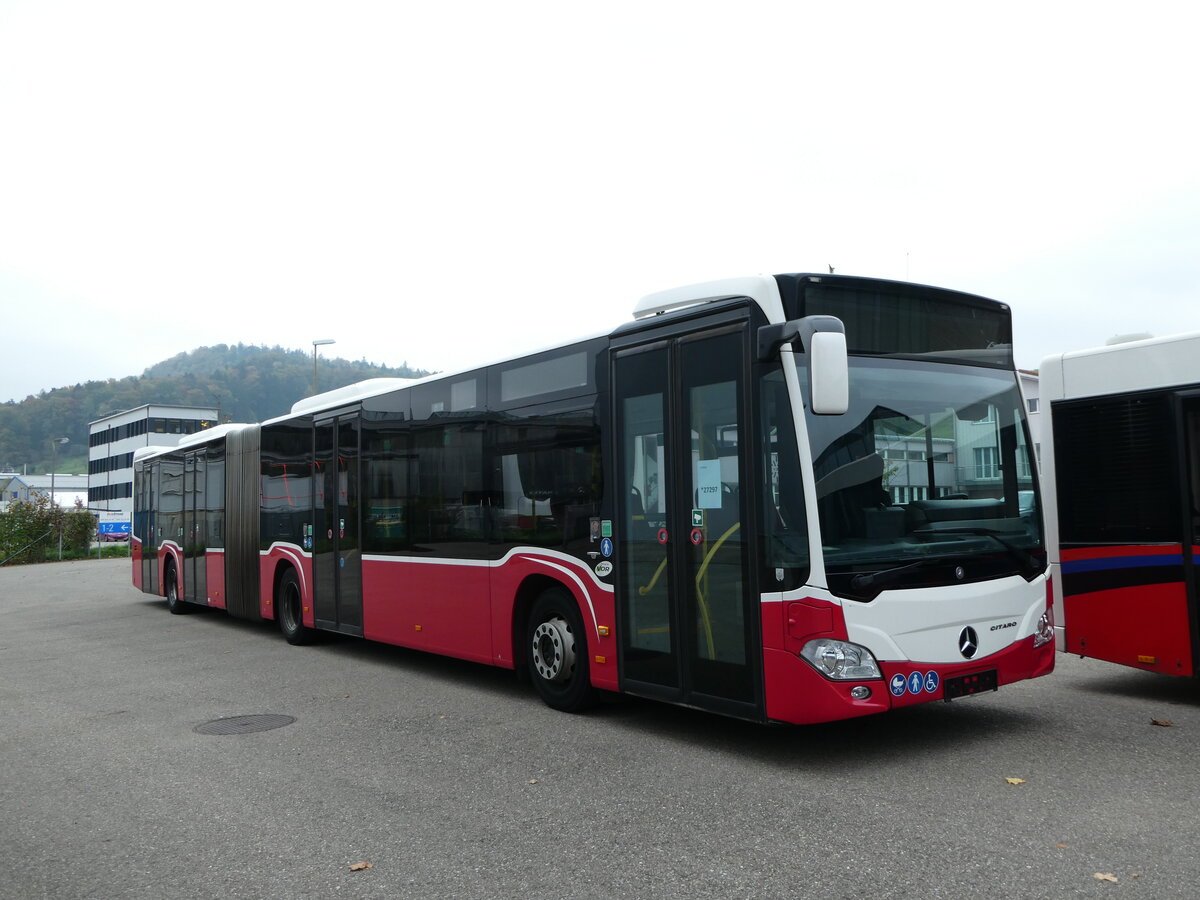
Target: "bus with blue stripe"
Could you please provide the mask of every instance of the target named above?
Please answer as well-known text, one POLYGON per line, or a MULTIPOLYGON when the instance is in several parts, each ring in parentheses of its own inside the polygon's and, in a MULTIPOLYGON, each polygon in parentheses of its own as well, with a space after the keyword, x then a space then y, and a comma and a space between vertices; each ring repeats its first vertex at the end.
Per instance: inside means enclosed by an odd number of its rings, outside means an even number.
POLYGON ((1063 651, 1166 674, 1193 675, 1200 671, 1200 617, 1197 599, 1196 566, 1200 537, 1200 333, 1126 342, 1048 357, 1040 368, 1040 394, 1051 421, 1041 449, 1046 493, 1047 543, 1055 592, 1055 621, 1060 629, 1058 647, 1063 651))

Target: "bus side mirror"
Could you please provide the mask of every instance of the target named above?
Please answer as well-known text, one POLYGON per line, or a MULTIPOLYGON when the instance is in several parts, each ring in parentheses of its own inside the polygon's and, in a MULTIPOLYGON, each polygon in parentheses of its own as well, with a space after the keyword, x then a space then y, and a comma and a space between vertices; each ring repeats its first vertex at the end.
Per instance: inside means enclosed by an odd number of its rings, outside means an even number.
POLYGON ((760 360, 770 359, 784 344, 794 344, 798 339, 807 358, 810 404, 812 412, 819 415, 842 415, 848 410, 849 398, 848 354, 843 322, 834 316, 815 315, 777 325, 769 325, 758 329, 758 356, 760 360))
MULTIPOLYGON (((811 406, 813 413, 819 415, 841 415, 847 412, 849 404, 849 390, 848 357, 846 339, 839 320, 834 319, 838 326, 838 331, 822 330, 812 332, 805 343, 805 349, 808 356, 808 365, 811 406)), ((809 317, 814 318, 833 318, 829 317, 809 317)))

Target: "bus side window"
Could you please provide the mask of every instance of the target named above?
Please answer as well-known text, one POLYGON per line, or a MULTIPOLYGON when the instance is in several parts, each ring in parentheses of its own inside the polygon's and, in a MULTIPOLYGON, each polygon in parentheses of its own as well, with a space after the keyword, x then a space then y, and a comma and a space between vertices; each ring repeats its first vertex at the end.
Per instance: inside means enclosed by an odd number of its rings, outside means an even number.
POLYGON ((788 394, 782 371, 777 366, 761 380, 760 404, 763 511, 764 584, 787 591, 802 584, 807 576, 809 564, 808 534, 800 463, 788 394))
POLYGON ((597 515, 601 484, 598 434, 587 410, 570 416, 531 418, 521 423, 498 427, 496 441, 496 469, 500 481, 497 493, 496 528, 498 538, 505 542, 529 543, 540 546, 565 546, 574 541, 588 539, 590 519, 597 515))
POLYGON ((408 434, 399 427, 390 423, 380 424, 369 421, 364 431, 364 471, 365 499, 363 545, 365 552, 398 552, 410 546, 408 522, 408 491, 409 471, 408 434))

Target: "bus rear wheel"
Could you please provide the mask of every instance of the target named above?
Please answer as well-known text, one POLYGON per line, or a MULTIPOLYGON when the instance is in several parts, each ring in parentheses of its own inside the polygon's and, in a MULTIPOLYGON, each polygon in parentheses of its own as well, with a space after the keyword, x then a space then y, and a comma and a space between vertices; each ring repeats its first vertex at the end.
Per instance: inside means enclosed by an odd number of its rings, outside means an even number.
POLYGON ((180 597, 178 578, 174 561, 168 561, 165 566, 164 579, 166 602, 167 608, 172 614, 179 615, 189 611, 187 602, 180 597))
POLYGON ((526 631, 526 647, 530 676, 540 696, 552 708, 570 712, 580 711, 594 704, 596 696, 590 682, 586 637, 582 621, 573 599, 563 588, 552 588, 542 593, 534 602, 526 631))
POLYGON ((298 576, 294 569, 290 569, 281 577, 276 593, 275 611, 280 630, 287 642, 294 645, 301 645, 310 643, 315 635, 312 629, 303 624, 303 609, 302 594, 298 576))

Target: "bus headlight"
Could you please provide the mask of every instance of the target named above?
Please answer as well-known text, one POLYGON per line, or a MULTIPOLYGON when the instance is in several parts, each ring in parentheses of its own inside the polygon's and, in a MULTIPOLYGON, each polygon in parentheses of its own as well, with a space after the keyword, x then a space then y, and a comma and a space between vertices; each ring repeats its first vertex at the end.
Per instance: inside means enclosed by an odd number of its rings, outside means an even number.
POLYGON ((1033 647, 1038 648, 1048 643, 1054 639, 1053 615, 1051 611, 1047 610, 1040 618, 1037 625, 1034 636, 1033 647))
POLYGON ((829 678, 839 680, 860 680, 881 678, 879 667, 870 651, 859 645, 843 641, 825 638, 808 641, 799 654, 822 674, 829 678))

